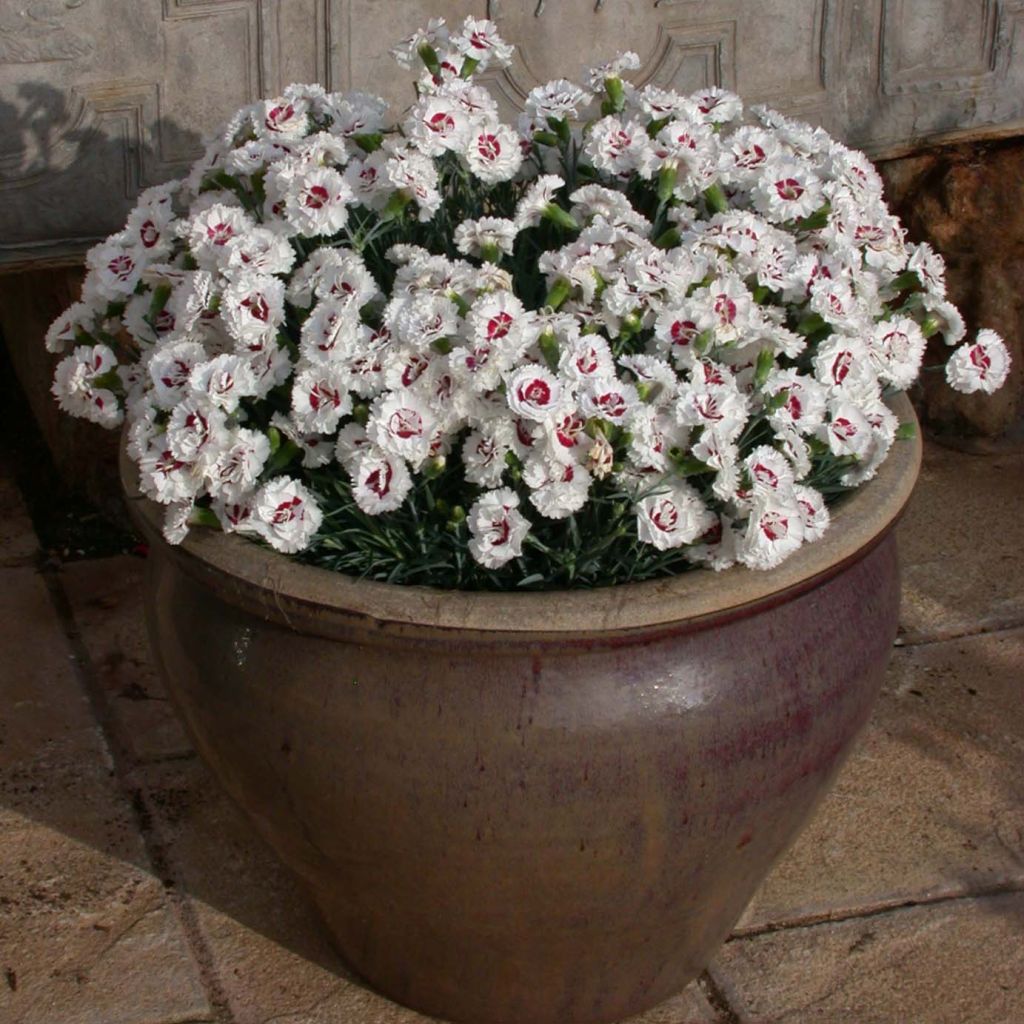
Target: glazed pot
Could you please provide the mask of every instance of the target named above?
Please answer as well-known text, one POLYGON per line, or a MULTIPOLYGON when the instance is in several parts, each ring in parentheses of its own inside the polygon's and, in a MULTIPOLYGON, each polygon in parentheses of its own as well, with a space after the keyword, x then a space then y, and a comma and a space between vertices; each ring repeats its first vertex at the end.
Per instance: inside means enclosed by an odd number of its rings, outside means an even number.
MULTIPOLYGON (((358 581, 296 563, 244 540, 197 529, 180 548, 160 539, 160 509, 137 495, 132 466, 125 469, 131 507, 151 546, 147 612, 152 644, 172 696, 203 760, 281 859, 305 881, 347 962, 381 993, 420 1011, 469 1024, 564 1024, 620 1020, 675 994, 703 969, 776 859, 790 844, 833 779, 869 713, 884 674, 897 628, 899 588, 893 525, 911 492, 921 454, 917 441, 898 443, 876 479, 837 507, 829 533, 768 574, 737 568, 591 591, 505 594, 452 592, 358 581)), ((913 419, 908 402, 900 401, 900 419, 913 419)))

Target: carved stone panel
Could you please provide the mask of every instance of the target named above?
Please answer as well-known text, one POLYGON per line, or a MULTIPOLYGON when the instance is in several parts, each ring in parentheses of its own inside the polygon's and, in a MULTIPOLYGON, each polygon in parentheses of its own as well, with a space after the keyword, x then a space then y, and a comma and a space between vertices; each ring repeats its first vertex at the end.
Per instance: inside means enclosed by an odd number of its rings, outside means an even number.
POLYGON ((333 89, 366 88, 383 94, 398 113, 413 100, 412 75, 399 70, 387 53, 395 41, 436 14, 456 23, 467 14, 492 17, 518 48, 513 66, 490 77, 510 117, 533 86, 552 77, 575 77, 584 66, 628 48, 638 52, 643 65, 635 80, 688 90, 715 83, 824 127, 874 155, 886 155, 948 139, 1024 131, 1024 0, 651 0, 236 0, 0 0, 0 265, 79 254, 89 242, 117 228, 139 188, 181 173, 200 150, 201 139, 241 105, 295 81, 319 81, 333 89))

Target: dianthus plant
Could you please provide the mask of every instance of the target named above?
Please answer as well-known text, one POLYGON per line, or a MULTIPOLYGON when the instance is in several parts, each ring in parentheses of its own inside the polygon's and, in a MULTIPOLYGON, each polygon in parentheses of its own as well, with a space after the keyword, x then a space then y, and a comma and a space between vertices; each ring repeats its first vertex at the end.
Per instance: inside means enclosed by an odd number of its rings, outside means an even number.
MULTIPOLYGON (((883 202, 879 176, 865 157, 816 130, 712 87, 691 96, 627 81, 640 62, 629 52, 585 72, 582 82, 554 81, 532 90, 516 128, 506 124, 476 74, 508 63, 511 51, 490 22, 469 19, 454 33, 436 20, 394 52, 402 63, 421 67, 415 102, 395 127, 386 123, 384 101, 363 93, 336 94, 305 85, 240 111, 184 180, 145 191, 124 229, 89 252, 83 298, 56 321, 46 338, 52 351, 71 350, 59 365, 53 390, 65 410, 114 428, 127 416, 127 444, 145 495, 166 506, 166 537, 176 544, 195 523, 241 534, 338 571, 396 582, 490 588, 589 586, 675 573, 692 564, 768 569, 827 530, 830 498, 871 478, 902 430, 885 398, 915 381, 930 334, 960 343, 965 327, 945 295, 942 259, 926 245, 911 245, 883 202)), ((996 334, 984 330, 949 359, 946 377, 958 389, 992 391, 1007 377, 1008 352, 996 334)))

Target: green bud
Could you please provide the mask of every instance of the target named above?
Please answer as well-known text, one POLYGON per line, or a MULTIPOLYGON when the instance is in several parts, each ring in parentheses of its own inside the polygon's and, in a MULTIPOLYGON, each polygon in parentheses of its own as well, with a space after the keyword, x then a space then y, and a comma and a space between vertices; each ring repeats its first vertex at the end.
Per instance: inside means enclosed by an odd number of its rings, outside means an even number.
POLYGON ((763 387, 775 365, 775 355, 773 350, 769 347, 765 347, 759 352, 756 363, 754 379, 754 386, 759 389, 763 387))
POLYGON ((459 311, 459 314, 464 317, 468 314, 471 308, 470 304, 457 292, 452 290, 447 293, 447 297, 455 304, 459 311))
POLYGON ((367 424, 369 417, 369 406, 364 403, 359 403, 354 406, 352 415, 355 422, 362 426, 367 424))
POLYGON ((942 325, 938 318, 933 316, 927 316, 921 323, 921 330, 924 337, 928 338, 938 333, 941 329, 942 325))
POLYGON ((210 508, 194 507, 190 513, 188 519, 189 524, 199 526, 217 529, 222 529, 221 524, 215 513, 210 508))
POLYGON ((665 250, 678 246, 681 240, 680 233, 676 227, 672 227, 667 230, 654 241, 654 244, 657 248, 665 250))
POLYGON ((650 138, 655 138, 660 131, 670 122, 670 118, 667 117, 654 120, 647 125, 647 133, 650 138))
POLYGON ((367 134, 359 134, 352 136, 352 140, 366 153, 372 153, 380 149, 383 142, 383 137, 381 133, 371 133, 367 134))
POLYGON ((723 190, 719 184, 715 183, 705 190, 703 194, 705 200, 710 210, 715 213, 721 213, 726 212, 729 208, 728 200, 723 190))
POLYGON ((450 516, 450 522, 456 525, 460 524, 466 520, 466 512, 462 505, 457 505, 452 508, 450 516))
POLYGON ((533 133, 533 141, 538 144, 552 147, 558 145, 558 139, 557 135, 548 131, 540 130, 533 133))
POLYGON ((481 256, 484 261, 494 264, 500 264, 502 255, 497 245, 493 243, 487 243, 481 247, 481 256))
POLYGON ((92 385, 96 387, 118 393, 124 392, 123 385, 120 377, 117 373, 115 368, 103 374, 93 377, 91 380, 92 385))
POLYGON ((714 330, 709 328, 701 332, 694 341, 693 344, 696 354, 701 355, 705 354, 713 344, 714 340, 714 330))
POLYGON ((826 324, 823 318, 818 313, 811 313, 802 319, 796 326, 796 332, 804 336, 810 336, 823 328, 826 324))
POLYGON ((540 336, 538 340, 538 345, 548 367, 553 371, 557 371, 560 359, 560 352, 558 342, 553 332, 549 330, 545 330, 540 336))
POLYGON ((545 305, 556 310, 564 303, 571 293, 572 287, 569 281, 564 278, 559 278, 551 288, 545 300, 545 305))
POLYGON ((442 337, 431 343, 431 348, 443 356, 451 352, 454 346, 452 340, 446 337, 442 337))
POLYGON ((665 204, 672 198, 677 181, 678 169, 676 165, 666 165, 661 168, 658 176, 657 195, 660 203, 665 204))
POLYGON ((914 438, 917 432, 915 423, 911 422, 906 422, 900 424, 895 433, 896 440, 909 440, 914 438))
POLYGON ((460 77, 463 79, 469 79, 479 65, 479 60, 469 57, 467 57, 460 72, 460 77))
POLYGON ((544 210, 543 217, 558 226, 564 229, 574 231, 580 230, 580 226, 568 211, 552 202, 547 205, 544 210))
POLYGON ((613 113, 619 113, 624 109, 625 103, 625 92, 623 84, 619 76, 606 78, 604 83, 607 96, 613 113))
POLYGON ((817 230, 827 225, 831 208, 830 204, 826 202, 822 207, 809 216, 797 222, 796 226, 797 230, 804 231, 808 231, 817 230))
POLYGON ((163 311, 172 292, 172 288, 168 283, 164 283, 157 286, 153 291, 148 314, 149 320, 154 320, 163 311))
POLYGON ((401 191, 396 191, 389 199, 380 215, 382 221, 388 221, 400 218, 412 200, 410 196, 401 191))
POLYGON ((664 392, 664 385, 660 382, 640 381, 636 386, 638 394, 641 400, 646 403, 652 403, 664 392))
POLYGON ((279 448, 282 440, 280 432, 275 426, 269 426, 265 432, 270 445, 270 454, 274 456, 279 448))
POLYGON ((418 48, 417 52, 424 64, 431 73, 436 76, 440 73, 440 63, 436 51, 428 44, 424 42, 418 48))
POLYGON ((428 460, 422 467, 420 471, 423 476, 428 480, 435 479, 443 473, 446 465, 446 460, 444 456, 437 456, 428 460))
POLYGON ((571 129, 568 121, 564 118, 549 118, 548 123, 557 136, 562 145, 568 146, 572 138, 571 129))

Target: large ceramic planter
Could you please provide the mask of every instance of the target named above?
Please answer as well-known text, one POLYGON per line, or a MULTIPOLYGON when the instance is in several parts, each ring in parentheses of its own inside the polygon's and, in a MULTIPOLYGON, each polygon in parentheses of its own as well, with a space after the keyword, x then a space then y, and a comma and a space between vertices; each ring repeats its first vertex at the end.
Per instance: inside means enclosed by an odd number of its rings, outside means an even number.
POLYGON ((697 572, 669 580, 570 594, 466 594, 358 582, 294 563, 242 540, 197 530, 181 548, 168 547, 158 536, 159 509, 135 495, 131 505, 151 544, 148 613, 152 642, 171 692, 203 759, 268 843, 307 883, 346 959, 388 997, 426 1012, 470 1024, 561 1024, 618 1020, 667 998, 699 973, 829 784, 872 708, 897 627, 899 588, 893 524, 910 494, 921 453, 916 443, 899 444, 877 478, 838 509, 827 539, 803 549, 775 572, 697 572))

